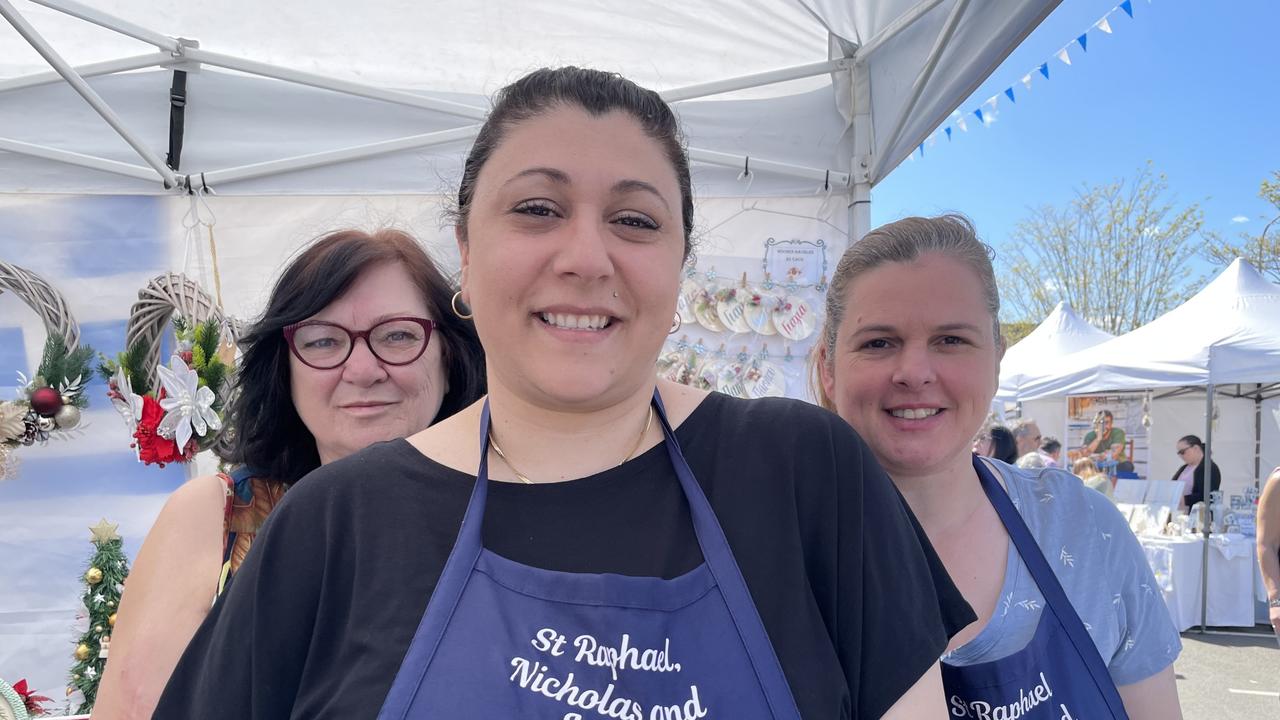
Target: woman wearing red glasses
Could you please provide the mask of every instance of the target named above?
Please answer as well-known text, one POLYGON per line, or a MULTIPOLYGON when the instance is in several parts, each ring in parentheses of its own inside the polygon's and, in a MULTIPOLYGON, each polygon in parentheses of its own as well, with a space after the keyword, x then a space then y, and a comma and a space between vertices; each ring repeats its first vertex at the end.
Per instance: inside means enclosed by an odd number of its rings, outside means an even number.
POLYGON ((238 568, 265 519, 291 484, 319 466, 378 442, 406 437, 471 404, 485 392, 484 356, 473 326, 450 311, 455 290, 413 238, 402 232, 342 230, 319 239, 286 268, 272 293, 263 316, 243 340, 235 394, 229 404, 226 459, 237 471, 191 480, 170 497, 139 553, 121 603, 109 660, 93 713, 97 719, 150 717, 177 660, 215 599, 238 568))

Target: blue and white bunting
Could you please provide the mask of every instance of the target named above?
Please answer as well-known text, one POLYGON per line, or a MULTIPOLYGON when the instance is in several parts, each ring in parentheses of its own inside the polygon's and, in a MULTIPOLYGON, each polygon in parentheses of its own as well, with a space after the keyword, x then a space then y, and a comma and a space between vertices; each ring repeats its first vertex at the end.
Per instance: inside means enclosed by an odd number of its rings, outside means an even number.
MULTIPOLYGON (((956 109, 941 129, 949 142, 953 139, 955 129, 968 133, 966 117, 976 118, 982 126, 989 127, 998 120, 998 105, 1001 93, 1011 104, 1017 104, 1016 84, 1020 82, 1026 92, 1031 90, 1034 74, 1039 73, 1046 82, 1051 79, 1050 61, 1045 60, 1021 76, 1018 81, 1007 86, 1002 92, 990 97, 977 107, 966 112, 956 109)), ((1132 0, 1123 0, 1072 40, 1053 53, 1053 57, 1069 68, 1073 64, 1070 52, 1071 45, 1077 45, 1082 52, 1088 53, 1089 35, 1096 30, 1103 35, 1114 35, 1114 30, 1109 19, 1118 12, 1124 12, 1130 19, 1134 18, 1132 0)), ((918 154, 923 158, 925 146, 933 147, 939 138, 936 131, 926 138, 917 148, 918 154)), ((908 158, 912 160, 917 153, 912 153, 908 158)))

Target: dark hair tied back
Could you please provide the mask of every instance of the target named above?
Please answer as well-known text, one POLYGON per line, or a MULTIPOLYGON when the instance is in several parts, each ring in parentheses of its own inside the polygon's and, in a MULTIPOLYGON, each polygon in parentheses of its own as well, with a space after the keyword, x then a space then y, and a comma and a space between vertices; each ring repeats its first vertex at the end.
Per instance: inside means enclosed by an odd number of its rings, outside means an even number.
POLYGON ((522 122, 561 106, 575 106, 595 117, 614 111, 625 112, 639 122, 646 134, 662 146, 675 172, 680 190, 685 244, 684 257, 688 258, 692 249, 693 204, 688 156, 676 116, 659 94, 639 86, 619 74, 570 66, 552 69, 545 68, 534 71, 500 90, 495 97, 493 108, 478 134, 465 163, 453 218, 464 239, 477 179, 482 168, 510 129, 522 122))

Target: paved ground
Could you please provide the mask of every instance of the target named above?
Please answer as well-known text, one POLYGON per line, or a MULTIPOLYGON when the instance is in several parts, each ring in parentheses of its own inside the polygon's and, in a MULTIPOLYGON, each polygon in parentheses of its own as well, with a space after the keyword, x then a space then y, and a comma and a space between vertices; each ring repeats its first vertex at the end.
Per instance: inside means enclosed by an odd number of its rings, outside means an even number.
POLYGON ((1205 634, 1191 631, 1183 634, 1183 651, 1175 665, 1178 687, 1184 718, 1188 720, 1280 720, 1280 647, 1272 633, 1243 636, 1205 634))

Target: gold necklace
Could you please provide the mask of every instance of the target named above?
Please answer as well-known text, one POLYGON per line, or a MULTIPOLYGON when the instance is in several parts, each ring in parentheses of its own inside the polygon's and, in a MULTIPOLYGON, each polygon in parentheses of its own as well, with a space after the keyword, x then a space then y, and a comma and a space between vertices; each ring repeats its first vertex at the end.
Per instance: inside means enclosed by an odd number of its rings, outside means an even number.
MULTIPOLYGON (((517 470, 498 445, 492 431, 492 426, 488 434, 489 443, 496 455, 508 465, 517 479, 526 484, 536 484, 532 480, 517 470)), ((646 435, 651 427, 654 415, 654 409, 650 404, 646 423, 635 444, 631 450, 617 466, 620 466, 630 460, 640 448, 646 435)))

